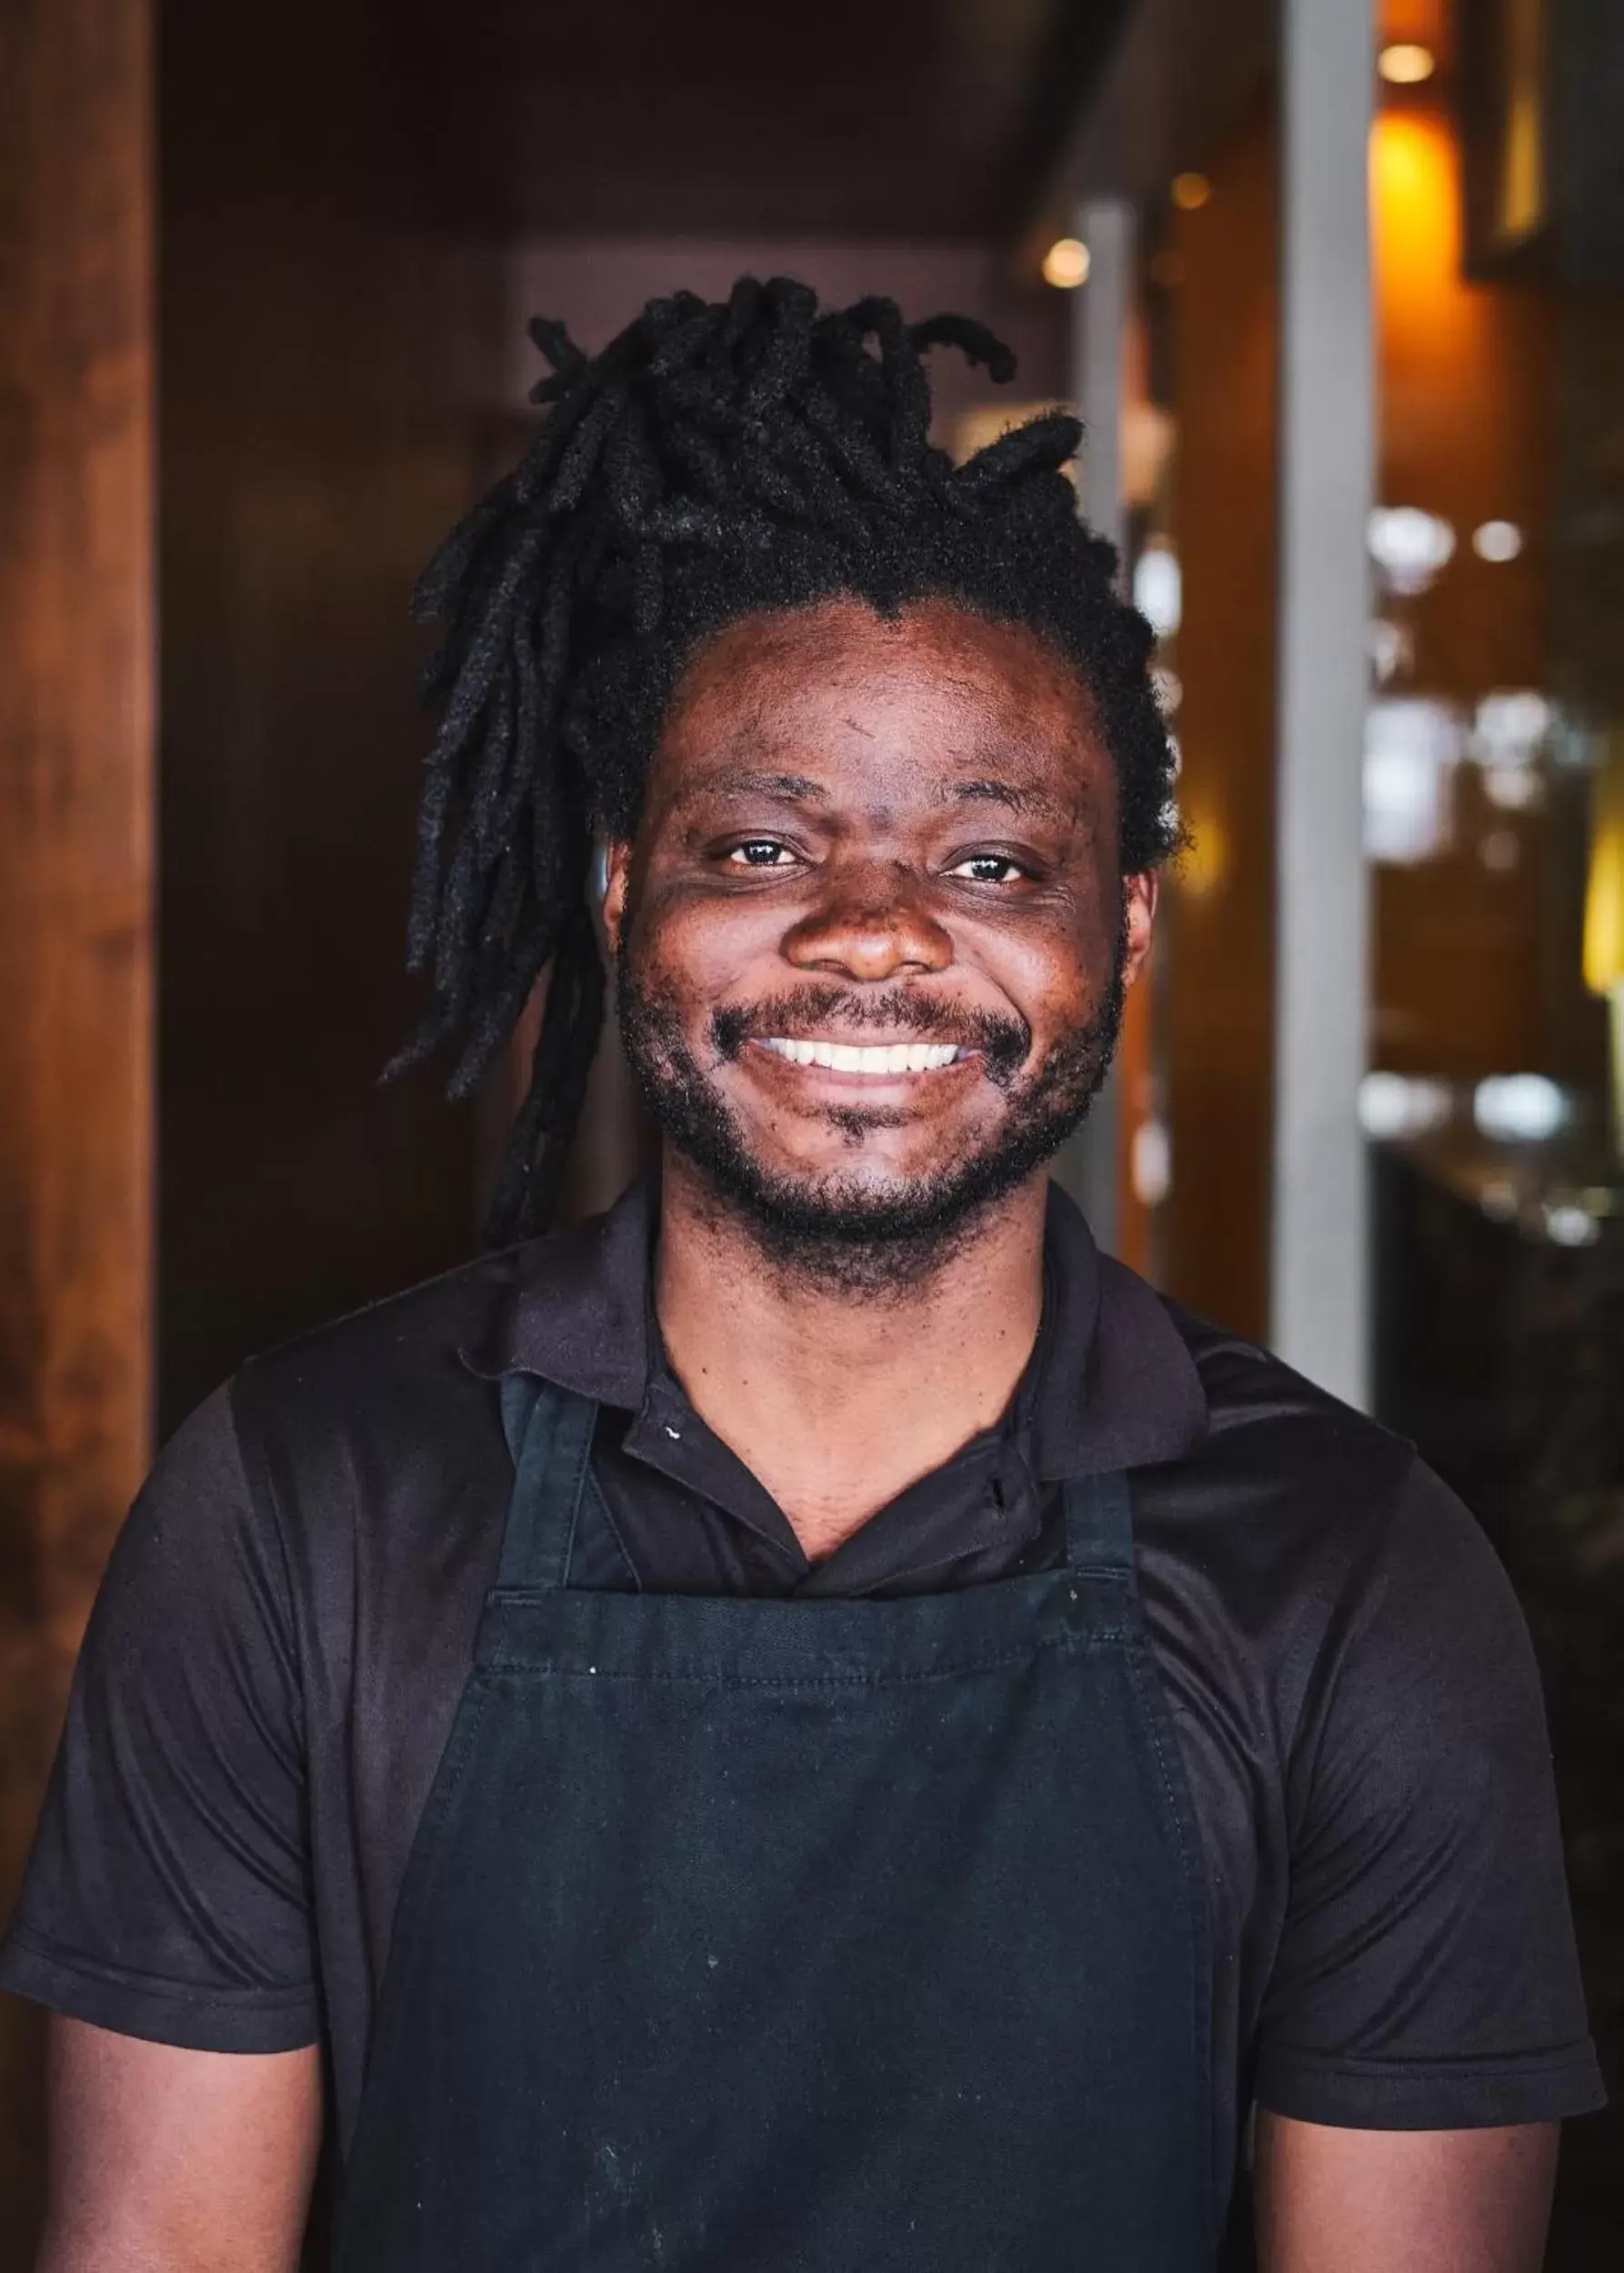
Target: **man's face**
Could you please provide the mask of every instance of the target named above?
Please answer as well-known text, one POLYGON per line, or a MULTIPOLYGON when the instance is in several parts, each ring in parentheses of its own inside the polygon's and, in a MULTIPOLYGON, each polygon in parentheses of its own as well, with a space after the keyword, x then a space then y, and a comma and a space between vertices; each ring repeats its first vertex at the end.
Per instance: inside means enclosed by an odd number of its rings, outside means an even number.
POLYGON ((1034 634, 932 599, 887 620, 856 600, 755 617, 732 624, 698 651, 675 695, 654 759, 637 840, 612 847, 606 914, 628 1055, 669 1141, 761 1229, 822 1246, 936 1242, 1038 1171, 1082 1117, 1108 1062, 1122 998, 1148 946, 1155 882, 1118 875, 1115 774, 1085 690, 1064 659, 1034 634))

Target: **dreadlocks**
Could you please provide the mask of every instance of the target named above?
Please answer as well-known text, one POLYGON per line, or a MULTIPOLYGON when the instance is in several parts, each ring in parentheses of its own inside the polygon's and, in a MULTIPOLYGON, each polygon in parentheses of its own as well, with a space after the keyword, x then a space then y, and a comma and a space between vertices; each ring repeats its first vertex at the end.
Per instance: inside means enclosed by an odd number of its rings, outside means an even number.
POLYGON ((431 974, 435 1005, 388 1072, 395 1075, 461 1034, 449 1094, 466 1098, 502 1051, 540 974, 551 973, 530 1078, 492 1203, 486 1235, 500 1242, 542 1228, 549 1218, 602 1024, 605 983, 587 888, 596 836, 635 830, 647 764, 680 669, 698 641, 738 616, 851 595, 891 614, 910 598, 936 596, 1038 631, 1070 658, 1088 686, 1119 779, 1121 871, 1131 875, 1165 859, 1173 842, 1170 751, 1148 682, 1149 628, 1115 592, 1115 552, 1081 525, 1063 468, 1081 438, 1078 421, 1054 413, 1014 429, 958 468, 929 441, 928 348, 950 344, 1004 383, 1016 359, 982 325, 950 314, 911 325, 883 297, 820 314, 814 292, 794 280, 742 278, 723 305, 685 292, 654 301, 596 357, 588 358, 556 321, 535 319, 529 332, 552 368, 531 396, 550 407, 525 458, 446 539, 418 583, 416 615, 447 629, 424 681, 441 715, 422 781, 407 964, 431 974))

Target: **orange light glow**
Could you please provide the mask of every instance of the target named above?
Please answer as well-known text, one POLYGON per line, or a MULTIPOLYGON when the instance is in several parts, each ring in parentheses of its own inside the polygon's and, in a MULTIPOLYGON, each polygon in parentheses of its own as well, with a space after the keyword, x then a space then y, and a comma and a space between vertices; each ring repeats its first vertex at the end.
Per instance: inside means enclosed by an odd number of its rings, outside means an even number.
POLYGON ((1184 814, 1190 838, 1175 880, 1177 890, 1198 900, 1209 899, 1224 889, 1231 866, 1229 840, 1219 811, 1193 806, 1184 814))
POLYGON ((1207 176, 1198 172, 1184 172, 1175 176, 1169 188, 1173 204, 1182 211, 1195 211, 1205 206, 1211 196, 1211 184, 1207 176))
POLYGON ((1587 986, 1597 994, 1610 996, 1624 986, 1624 735, 1606 736, 1596 779, 1594 830, 1587 889, 1583 938, 1583 971, 1587 986))
POLYGON ((1383 324, 1401 335, 1435 337, 1461 313, 1459 278, 1460 217, 1455 146, 1445 120, 1425 112, 1396 110, 1378 114, 1372 131, 1370 175, 1377 296, 1383 324))
POLYGON ((1544 28, 1540 0, 1511 0, 1506 21, 1508 114, 1500 161, 1498 203, 1499 228, 1509 240, 1531 235, 1543 222, 1546 208, 1545 89, 1544 28))

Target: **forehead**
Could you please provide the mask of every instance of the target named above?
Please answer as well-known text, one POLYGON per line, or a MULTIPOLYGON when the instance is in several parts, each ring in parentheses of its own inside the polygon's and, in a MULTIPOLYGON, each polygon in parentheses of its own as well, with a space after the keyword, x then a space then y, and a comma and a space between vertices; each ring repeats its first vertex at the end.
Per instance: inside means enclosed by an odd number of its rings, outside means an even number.
POLYGON ((815 775, 837 796, 932 799, 956 779, 988 776, 1069 809, 1095 808, 1112 779, 1089 694, 1071 664, 1050 644, 1025 627, 989 619, 946 599, 915 601, 889 619, 858 600, 837 599, 807 608, 747 617, 727 627, 697 650, 674 693, 656 754, 653 786, 657 804, 682 796, 686 788, 725 783, 729 766, 815 775))

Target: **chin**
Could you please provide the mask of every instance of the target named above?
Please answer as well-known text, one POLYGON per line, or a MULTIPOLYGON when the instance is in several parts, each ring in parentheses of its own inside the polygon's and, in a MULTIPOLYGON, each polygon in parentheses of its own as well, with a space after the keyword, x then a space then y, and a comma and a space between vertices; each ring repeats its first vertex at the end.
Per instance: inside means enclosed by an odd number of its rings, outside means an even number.
POLYGON ((946 1179, 941 1170, 897 1170, 831 1162, 826 1164, 757 1162, 749 1182, 754 1192, 764 1197, 770 1207, 811 1225, 821 1217, 835 1235, 861 1236, 867 1226, 873 1235, 885 1237, 887 1225, 903 1228, 933 1211, 946 1179))
POLYGON ((688 1152, 722 1205, 747 1220, 771 1251, 805 1265, 827 1256, 870 1252, 877 1269, 908 1273, 912 1264, 940 1258, 1032 1172, 1033 1163, 1002 1152, 900 1165, 877 1162, 778 1161, 740 1149, 732 1152, 704 1148, 688 1152))
POLYGON ((757 1178, 777 1184, 803 1186, 809 1191, 827 1186, 846 1192, 903 1196, 925 1184, 933 1184, 983 1149, 971 1138, 946 1146, 938 1140, 927 1146, 909 1147, 821 1131, 803 1145, 785 1145, 777 1131, 772 1139, 757 1144, 747 1129, 740 1129, 740 1147, 748 1154, 757 1178))

